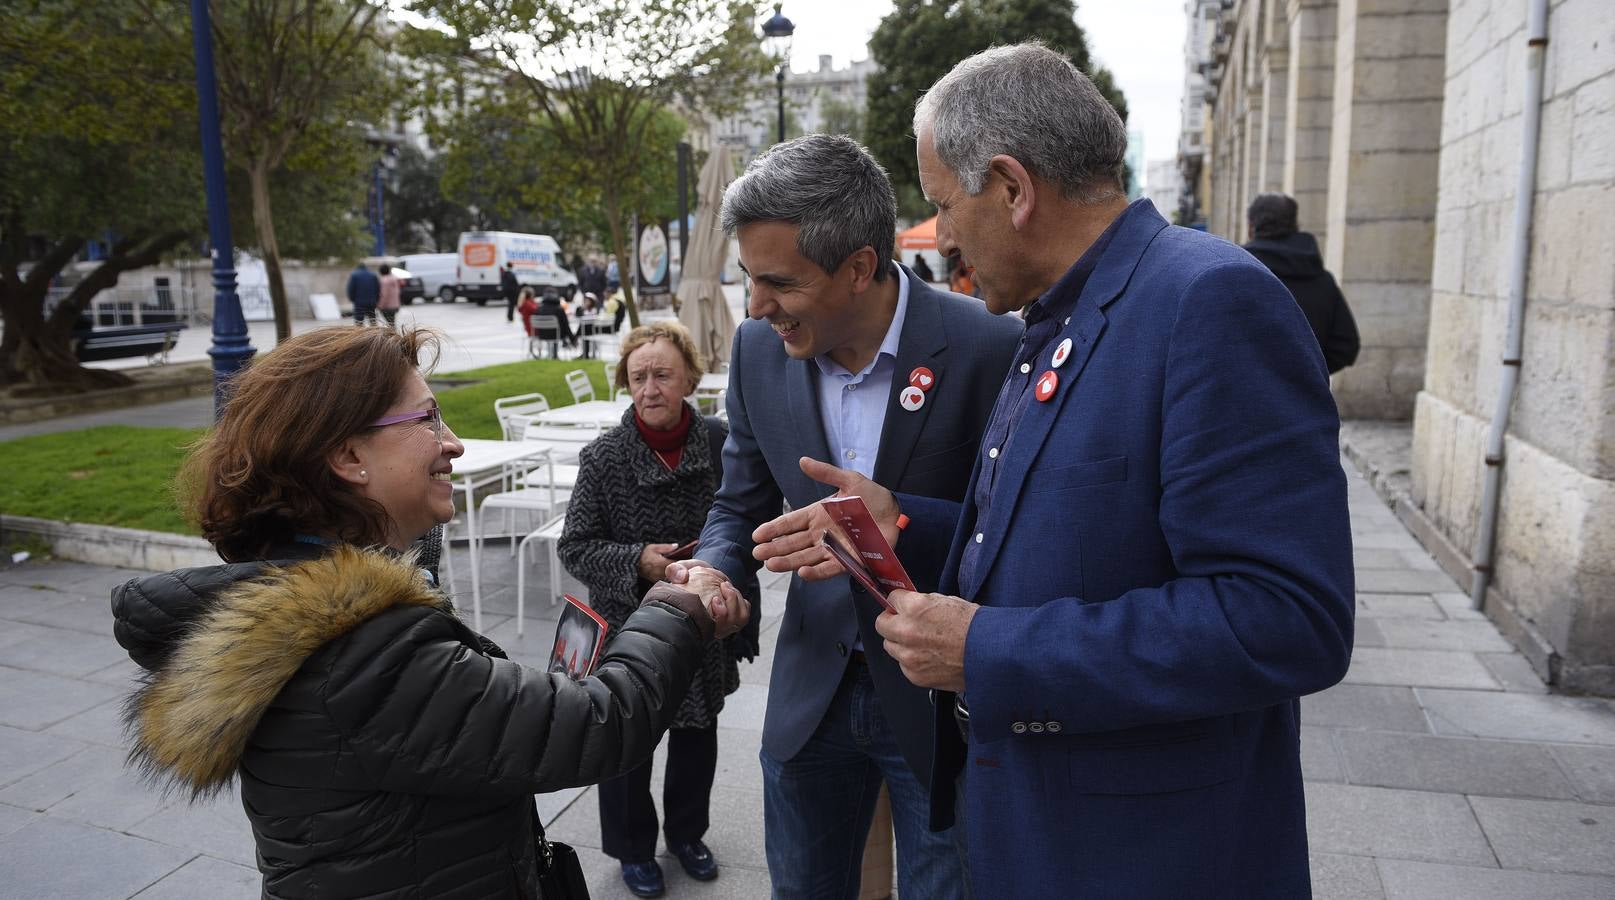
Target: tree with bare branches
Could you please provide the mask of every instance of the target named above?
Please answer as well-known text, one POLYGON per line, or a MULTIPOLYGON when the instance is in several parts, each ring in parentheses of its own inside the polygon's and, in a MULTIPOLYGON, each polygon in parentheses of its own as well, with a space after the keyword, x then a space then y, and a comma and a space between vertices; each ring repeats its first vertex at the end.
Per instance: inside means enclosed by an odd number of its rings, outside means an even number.
MULTIPOLYGON (((736 107, 773 65, 761 50, 757 30, 759 4, 745 0, 414 0, 410 8, 446 26, 453 34, 422 44, 426 51, 476 64, 495 80, 513 86, 551 141, 547 164, 565 172, 598 196, 620 270, 629 272, 627 222, 648 192, 639 189, 646 171, 656 165, 647 154, 663 150, 653 136, 669 109, 716 116, 736 107)), ((629 321, 638 324, 638 310, 625 279, 629 321)))

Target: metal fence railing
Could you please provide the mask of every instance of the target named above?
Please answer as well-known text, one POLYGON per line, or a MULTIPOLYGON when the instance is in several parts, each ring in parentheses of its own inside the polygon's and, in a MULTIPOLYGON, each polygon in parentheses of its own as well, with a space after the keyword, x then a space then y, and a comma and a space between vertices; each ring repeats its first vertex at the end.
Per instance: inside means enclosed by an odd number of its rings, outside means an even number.
MULTIPOLYGON (((157 285, 140 287, 117 287, 101 291, 92 298, 84 313, 94 328, 100 328, 180 322, 195 324, 210 321, 199 305, 194 291, 182 285, 157 285)), ((71 287, 51 288, 47 295, 46 313, 71 292, 71 287)))

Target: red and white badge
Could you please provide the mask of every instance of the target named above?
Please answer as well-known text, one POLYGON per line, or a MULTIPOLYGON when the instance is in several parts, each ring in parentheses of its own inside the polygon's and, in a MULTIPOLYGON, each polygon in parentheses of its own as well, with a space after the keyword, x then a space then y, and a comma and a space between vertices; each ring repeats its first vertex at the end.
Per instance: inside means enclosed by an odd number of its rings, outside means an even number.
POLYGON ((908 379, 908 384, 927 393, 934 385, 936 380, 933 372, 929 368, 921 366, 912 370, 908 379))
POLYGON ((1052 356, 1051 363, 1054 368, 1062 367, 1066 363, 1070 356, 1073 344, 1072 338, 1066 336, 1057 346, 1052 356))
POLYGON ((914 385, 910 385, 902 390, 899 396, 899 402, 903 409, 910 412, 917 411, 923 407, 926 397, 922 389, 914 385))
POLYGON ((1059 380, 1058 376, 1052 369, 1043 373, 1036 383, 1034 393, 1035 398, 1040 402, 1045 402, 1051 399, 1054 395, 1058 386, 1059 380))

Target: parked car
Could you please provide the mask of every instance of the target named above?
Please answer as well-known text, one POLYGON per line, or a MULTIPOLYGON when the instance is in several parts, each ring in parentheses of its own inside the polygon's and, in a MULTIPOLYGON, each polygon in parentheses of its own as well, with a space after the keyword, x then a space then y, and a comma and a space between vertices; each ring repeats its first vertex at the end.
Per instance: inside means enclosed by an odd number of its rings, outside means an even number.
POLYGON ((453 303, 457 296, 457 271, 458 253, 431 253, 400 256, 401 264, 421 280, 421 287, 425 297, 453 303))
POLYGON ((577 291, 577 277, 561 265, 562 253, 556 241, 551 236, 508 232, 480 231, 461 233, 455 286, 458 295, 467 297, 480 306, 501 297, 499 272, 510 262, 519 283, 537 288, 554 287, 569 301, 577 291))

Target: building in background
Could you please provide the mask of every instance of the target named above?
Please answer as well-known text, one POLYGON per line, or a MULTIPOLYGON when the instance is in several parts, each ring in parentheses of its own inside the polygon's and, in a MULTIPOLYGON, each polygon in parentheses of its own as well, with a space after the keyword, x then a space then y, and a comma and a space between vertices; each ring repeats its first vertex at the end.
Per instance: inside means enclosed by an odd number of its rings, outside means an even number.
MULTIPOLYGON (((1471 585, 1486 460, 1486 433, 1498 407, 1524 111, 1527 3, 1520 0, 1225 0, 1214 43, 1205 167, 1211 172, 1209 226, 1232 241, 1245 239, 1245 205, 1258 192, 1277 189, 1297 197, 1303 228, 1315 234, 1353 309, 1363 339, 1359 362, 1332 378, 1343 417, 1411 421, 1410 480, 1397 511, 1463 587, 1471 585)), ((1615 72, 1606 4, 1591 0, 1552 0, 1549 13, 1544 92, 1524 295, 1524 349, 1506 437, 1496 548, 1484 610, 1516 642, 1545 681, 1567 690, 1615 694, 1615 253, 1615 214, 1615 145, 1607 137, 1615 72)))
POLYGON ((1213 63, 1212 47, 1217 35, 1217 25, 1222 5, 1221 0, 1185 0, 1187 23, 1184 50, 1185 77, 1181 103, 1177 164, 1180 180, 1178 194, 1178 221, 1186 226, 1202 223, 1205 218, 1204 199, 1210 172, 1203 165, 1208 124, 1207 86, 1213 63))
POLYGON ((1180 215, 1180 179, 1177 158, 1149 161, 1146 167, 1144 193, 1153 203, 1162 216, 1173 222, 1178 222, 1180 215))
MULTIPOLYGON (((850 133, 861 140, 862 123, 867 97, 867 80, 877 67, 872 59, 859 60, 841 69, 833 68, 831 55, 819 55, 817 69, 809 72, 790 72, 785 81, 787 132, 791 135, 833 130, 850 133)), ((771 73, 759 81, 757 92, 742 110, 713 124, 714 139, 728 145, 746 162, 775 143, 778 133, 776 77, 771 73)))

